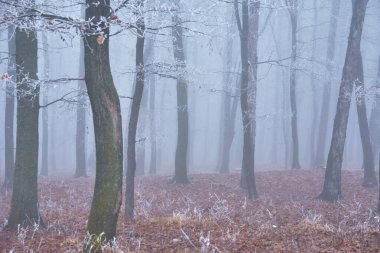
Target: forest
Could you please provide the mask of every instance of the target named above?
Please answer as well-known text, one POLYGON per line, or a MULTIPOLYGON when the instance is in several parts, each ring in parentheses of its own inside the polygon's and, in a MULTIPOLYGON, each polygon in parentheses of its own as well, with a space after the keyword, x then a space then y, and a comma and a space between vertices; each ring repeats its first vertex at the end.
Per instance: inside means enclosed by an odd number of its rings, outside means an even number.
POLYGON ((333 252, 380 252, 380 1, 373 0, 68 0, 0 0, 0 253, 29 252, 333 252))

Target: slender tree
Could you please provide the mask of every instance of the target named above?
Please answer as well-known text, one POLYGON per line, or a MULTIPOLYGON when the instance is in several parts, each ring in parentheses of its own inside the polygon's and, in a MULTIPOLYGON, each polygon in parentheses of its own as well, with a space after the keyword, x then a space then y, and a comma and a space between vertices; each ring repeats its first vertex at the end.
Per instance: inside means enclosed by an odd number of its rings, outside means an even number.
POLYGON ((149 99, 150 119, 150 145, 151 143, 150 166, 149 173, 152 174, 156 174, 157 170, 157 143, 156 130, 155 109, 155 96, 156 98, 155 91, 155 76, 151 74, 150 78, 149 87, 150 94, 149 92, 149 99))
MULTIPOLYGON (((85 82, 78 80, 78 90, 79 102, 76 108, 76 168, 74 176, 75 178, 82 177, 87 177, 86 166, 86 111, 85 107, 86 103, 86 99, 84 94, 85 92, 85 82)), ((80 54, 79 75, 80 77, 84 76, 85 72, 84 67, 84 47, 83 42, 81 42, 80 49, 80 54)), ((83 17, 85 14, 85 9, 82 5, 82 9, 83 17)))
MULTIPOLYGON (((46 108, 41 108, 42 112, 41 111, 42 121, 42 142, 41 165, 41 170, 40 175, 45 177, 48 176, 48 145, 49 143, 48 138, 49 134, 48 119, 48 107, 44 107, 46 108)), ((49 72, 50 72, 49 63, 50 65, 49 57, 48 38, 46 33, 44 33, 42 37, 42 41, 44 50, 43 54, 44 62, 44 68, 43 75, 46 81, 47 80, 48 80, 50 75, 49 72)), ((42 102, 45 106, 48 102, 48 97, 47 90, 45 90, 45 91, 42 98, 43 102, 42 102)))
POLYGON ((312 52, 311 56, 312 64, 312 68, 310 76, 310 81, 312 93, 312 118, 310 128, 310 143, 307 144, 310 145, 310 166, 314 168, 314 161, 316 145, 316 139, 318 111, 317 91, 316 86, 316 79, 315 68, 317 49, 317 33, 318 11, 317 0, 313 0, 313 19, 312 44, 312 52))
POLYGON ((226 30, 227 36, 226 38, 225 53, 224 70, 225 72, 223 76, 223 89, 224 91, 222 99, 221 121, 222 127, 220 138, 221 145, 220 146, 220 155, 217 157, 220 159, 219 170, 220 173, 229 173, 229 169, 230 151, 234 135, 235 117, 237 109, 237 99, 233 97, 233 93, 234 87, 231 86, 234 80, 231 76, 232 64, 232 54, 233 46, 232 27, 229 23, 226 30))
POLYGON ((325 166, 325 150, 327 134, 327 129, 330 109, 331 91, 332 81, 334 74, 334 69, 335 47, 336 43, 335 42, 340 6, 340 0, 332 1, 332 5, 330 17, 330 24, 327 49, 326 62, 327 79, 323 86, 323 92, 319 125, 317 143, 317 148, 315 162, 315 167, 317 168, 325 166))
POLYGON ((38 83, 36 82, 38 69, 37 52, 38 54, 36 32, 32 30, 26 31, 17 27, 15 32, 16 54, 17 98, 17 121, 16 144, 16 153, 15 170, 10 214, 7 226, 9 228, 15 228, 19 225, 26 226, 37 224, 43 225, 38 208, 38 193, 37 189, 38 167, 38 150, 39 136, 38 132, 39 112, 39 94, 40 88, 38 83))
POLYGON ((339 200, 342 196, 341 189, 341 174, 343 154, 346 135, 347 125, 353 88, 359 77, 362 66, 360 46, 364 20, 368 0, 353 0, 352 3, 353 10, 345 62, 343 70, 339 93, 335 118, 330 149, 327 162, 323 189, 322 193, 318 196, 321 199, 331 201, 339 200))
POLYGON ((96 242, 91 239, 95 239, 102 234, 106 240, 110 240, 115 237, 117 220, 122 200, 122 166, 123 158, 122 127, 119 97, 115 88, 111 72, 109 56, 109 25, 107 22, 113 13, 110 7, 110 0, 99 1, 97 0, 86 0, 86 19, 87 25, 85 30, 84 45, 85 81, 93 114, 96 154, 96 173, 94 193, 89 217, 87 225, 87 231, 91 236, 84 246, 84 251, 90 251, 96 242))
POLYGON ((290 80, 290 94, 291 116, 292 142, 292 169, 298 169, 301 167, 299 161, 299 148, 298 133, 297 114, 296 91, 297 73, 296 69, 297 53, 297 40, 298 18, 298 0, 287 0, 291 23, 292 41, 291 59, 290 80))
POLYGON ((363 179, 362 186, 366 187, 377 186, 377 181, 376 177, 374 161, 370 137, 367 115, 365 94, 364 85, 364 80, 363 65, 361 55, 357 60, 358 62, 357 79, 355 83, 356 88, 355 91, 356 101, 356 105, 358 116, 358 120, 361 139, 363 155, 364 178, 363 179))
POLYGON ((187 78, 185 73, 186 69, 186 62, 183 41, 183 30, 181 26, 182 20, 178 13, 179 9, 179 0, 174 0, 175 9, 172 18, 173 25, 172 29, 173 45, 173 49, 175 62, 178 73, 177 74, 177 117, 178 127, 177 144, 175 156, 175 174, 172 181, 175 183, 185 184, 189 182, 187 174, 188 140, 189 132, 188 98, 187 91, 187 78))
POLYGON ((377 130, 380 129, 380 58, 379 56, 378 70, 376 84, 376 92, 374 96, 374 100, 373 105, 371 111, 370 121, 369 124, 373 154, 378 154, 380 147, 380 132, 377 130))
MULTIPOLYGON (((138 19, 136 24, 137 30, 136 53, 136 75, 134 96, 133 97, 129 122, 128 133, 127 163, 126 185, 126 189, 125 196, 126 194, 125 211, 125 220, 132 220, 134 217, 134 181, 136 169, 136 137, 137 127, 141 102, 143 96, 144 86, 144 77, 145 73, 144 66, 144 53, 145 31, 145 27, 144 16, 140 15, 138 19)), ((137 3, 137 8, 143 9, 144 5, 144 0, 139 0, 137 3)))
POLYGON ((234 1, 235 14, 240 37, 241 61, 242 70, 241 75, 241 94, 240 98, 242 115, 243 131, 243 155, 242 166, 241 185, 245 180, 249 198, 255 198, 258 196, 256 188, 254 172, 255 139, 256 125, 256 101, 257 79, 257 56, 258 34, 260 1, 243 0, 242 3, 241 19, 240 21, 239 5, 238 0, 234 1))
POLYGON ((14 116, 15 102, 14 85, 12 82, 16 81, 16 76, 15 55, 16 51, 15 36, 15 30, 13 26, 9 26, 8 31, 8 75, 10 79, 6 83, 6 92, 5 115, 4 127, 5 153, 5 172, 4 183, 3 187, 5 191, 12 189, 13 180, 14 172, 14 147, 15 149, 14 140, 14 116))

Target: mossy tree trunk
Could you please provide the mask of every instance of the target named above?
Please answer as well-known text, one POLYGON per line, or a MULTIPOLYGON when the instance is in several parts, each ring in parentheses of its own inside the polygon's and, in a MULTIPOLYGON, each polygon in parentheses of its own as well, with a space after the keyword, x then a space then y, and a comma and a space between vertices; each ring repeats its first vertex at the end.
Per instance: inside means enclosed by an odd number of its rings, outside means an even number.
POLYGON ((364 21, 368 0, 353 0, 352 3, 353 11, 351 23, 345 62, 340 87, 336 113, 334 123, 331 143, 327 163, 323 188, 322 192, 318 197, 321 199, 329 201, 336 201, 342 198, 341 187, 341 173, 344 147, 352 93, 355 83, 359 78, 361 66, 361 54, 360 47, 364 21))
POLYGON ((3 189, 7 191, 12 189, 14 173, 14 167, 15 163, 14 156, 14 116, 15 102, 14 85, 11 81, 16 81, 16 71, 15 58, 16 48, 14 32, 14 27, 9 25, 8 32, 8 74, 11 79, 6 82, 6 89, 5 118, 4 125, 5 154, 5 175, 3 189))
POLYGON ((187 82, 186 71, 186 62, 183 41, 183 30, 181 26, 182 21, 177 12, 179 9, 179 1, 175 1, 175 7, 176 9, 172 17, 173 27, 172 26, 173 47, 174 57, 177 70, 178 71, 177 76, 177 118, 178 128, 177 143, 175 157, 175 174, 173 180, 174 183, 185 184, 189 183, 187 172, 188 145, 189 127, 188 102, 187 82))
MULTIPOLYGON (((136 53, 136 72, 135 89, 131 107, 130 120, 129 118, 128 136, 127 159, 126 189, 125 196, 126 194, 125 211, 125 220, 134 220, 134 181, 136 170, 136 135, 139 116, 140 107, 144 89, 144 77, 145 73, 144 66, 144 55, 145 29, 144 18, 142 15, 137 21, 137 30, 136 53)), ((141 0, 138 4, 137 8, 143 8, 143 1, 141 0)))
MULTIPOLYGON (((108 241, 115 237, 117 221, 122 200, 122 166, 123 156, 122 129, 120 105, 119 97, 115 88, 110 68, 109 53, 109 26, 105 23, 104 18, 109 18, 111 14, 110 0, 103 1, 91 0, 86 0, 86 21, 90 23, 85 32, 84 45, 85 80, 93 114, 96 154, 96 175, 94 193, 89 217, 87 226, 87 230, 90 235, 99 236, 103 233, 104 238, 108 241)), ((94 242, 92 241, 84 245, 84 251, 89 251, 94 242)))
POLYGON ((335 46, 336 45, 335 41, 340 7, 340 0, 336 0, 332 2, 330 18, 330 24, 329 31, 327 52, 326 59, 326 63, 327 79, 323 87, 323 95, 322 99, 319 126, 317 142, 317 148, 315 161, 314 165, 316 168, 325 167, 325 150, 330 108, 331 92, 331 88, 334 71, 335 46))
POLYGON ((38 130, 39 114, 39 93, 40 89, 38 84, 36 84, 38 63, 37 60, 37 37, 35 32, 31 31, 22 31, 18 28, 16 28, 15 36, 16 44, 17 99, 17 122, 16 145, 16 157, 11 208, 7 226, 9 228, 16 228, 19 224, 22 226, 30 226, 36 223, 42 225, 43 223, 38 210, 38 193, 37 189, 39 136, 38 130))

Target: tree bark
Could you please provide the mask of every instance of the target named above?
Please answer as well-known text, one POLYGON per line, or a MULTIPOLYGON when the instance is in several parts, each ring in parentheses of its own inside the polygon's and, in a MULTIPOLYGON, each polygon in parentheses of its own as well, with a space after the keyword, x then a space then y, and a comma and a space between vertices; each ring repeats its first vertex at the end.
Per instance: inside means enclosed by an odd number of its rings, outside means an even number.
POLYGON ((321 199, 329 201, 335 201, 342 198, 341 187, 341 174, 343 154, 350 107, 352 93, 354 85, 359 76, 359 71, 361 67, 361 57, 360 46, 364 20, 368 0, 352 0, 353 13, 351 23, 345 62, 343 70, 337 106, 330 149, 328 157, 323 189, 322 193, 318 197, 321 199))
POLYGON ((332 6, 330 20, 330 24, 328 40, 328 46, 326 58, 326 63, 327 79, 323 87, 323 94, 321 106, 321 112, 320 116, 318 136, 317 141, 317 148, 315 162, 314 166, 317 168, 324 167, 325 165, 325 149, 326 143, 328 122, 330 109, 331 92, 331 88, 334 71, 333 64, 334 66, 335 47, 336 43, 335 42, 340 6, 340 0, 334 0, 332 6))
MULTIPOLYGON (((126 187, 125 218, 127 220, 134 220, 134 181, 136 169, 136 135, 139 116, 141 102, 143 97, 145 72, 144 67, 144 55, 145 29, 144 18, 142 15, 137 21, 137 30, 136 53, 136 71, 135 90, 132 102, 129 124, 128 131, 127 167, 126 183, 126 187)), ((143 7, 143 2, 142 0, 138 2, 138 7, 141 8, 143 7)))
MULTIPOLYGON (((84 39, 85 49, 84 53, 85 69, 85 80, 93 114, 96 154, 96 173, 94 193, 87 228, 89 234, 93 235, 88 242, 84 246, 84 251, 89 251, 91 246, 95 245, 93 240, 102 234, 107 241, 115 237, 117 220, 122 200, 122 164, 123 158, 122 127, 119 97, 114 85, 110 67, 109 54, 109 26, 105 24, 103 17, 107 18, 111 16, 110 0, 100 2, 96 0, 86 0, 86 20, 89 22, 84 39)), ((101 249, 95 249, 96 252, 101 249)))
POLYGON ((292 31, 292 43, 291 58, 290 81, 290 95, 291 117, 292 141, 292 169, 300 169, 299 156, 299 148, 298 133, 297 114, 296 91, 296 76, 297 46, 297 38, 298 16, 298 10, 297 12, 298 4, 298 0, 291 0, 292 6, 289 7, 289 11, 290 15, 292 31))
MULTIPOLYGON (((173 26, 172 30, 173 44, 173 49, 175 62, 178 73, 177 74, 177 118, 178 128, 177 143, 175 157, 175 174, 172 181, 175 183, 184 184, 189 183, 187 172, 188 139, 189 129, 188 100, 187 87, 186 64, 185 54, 183 44, 183 30, 181 26, 181 19, 175 11, 172 17, 173 26)), ((179 5, 177 1, 175 2, 176 8, 179 9, 179 5)))
POLYGON ((4 127, 5 129, 4 133, 5 147, 5 173, 3 189, 7 191, 12 189, 13 182, 15 161, 14 158, 14 117, 15 101, 14 86, 13 82, 16 81, 16 71, 15 60, 16 48, 15 37, 14 32, 15 30, 13 26, 9 26, 8 31, 8 55, 9 59, 8 64, 8 74, 10 78, 6 83, 6 92, 5 115, 4 127))
POLYGON ((36 86, 38 64, 37 57, 37 37, 35 32, 31 31, 23 31, 16 27, 15 37, 16 43, 16 62, 17 84, 17 122, 16 145, 16 157, 11 208, 7 226, 9 228, 16 228, 19 224, 22 226, 30 226, 36 224, 44 225, 39 213, 38 206, 38 193, 37 189, 39 136, 38 132, 39 112, 39 94, 40 88, 38 84, 36 86))
MULTIPOLYGON (((86 112, 85 105, 86 107, 85 88, 85 82, 80 80, 78 83, 78 90, 79 101, 76 107, 76 168, 74 176, 76 178, 83 177, 87 177, 86 166, 86 112)), ((85 72, 84 67, 84 47, 83 42, 81 42, 80 49, 80 56, 79 75, 80 77, 84 76, 85 72)), ((82 5, 82 12, 84 16, 85 9, 82 5)))

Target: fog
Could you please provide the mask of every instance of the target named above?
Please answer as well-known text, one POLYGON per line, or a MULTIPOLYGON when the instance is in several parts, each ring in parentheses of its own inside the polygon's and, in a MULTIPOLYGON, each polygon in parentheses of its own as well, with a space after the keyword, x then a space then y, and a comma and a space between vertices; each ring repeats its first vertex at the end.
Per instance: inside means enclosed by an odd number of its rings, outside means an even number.
MULTIPOLYGON (((190 172, 214 172, 218 170, 222 132, 221 113, 224 93, 223 74, 227 72, 233 72, 231 86, 235 87, 240 72, 239 53, 239 39, 233 14, 231 4, 211 1, 191 1, 183 8, 183 16, 189 19, 184 41, 188 76, 189 122, 190 135, 188 164, 190 172), (231 62, 232 69, 225 69, 225 46, 227 36, 233 40, 233 52, 231 62), (229 26, 233 34, 226 34, 229 26), (190 15, 185 8, 194 11, 190 15)), ((280 5, 280 1, 274 2, 272 10, 264 4, 260 11, 260 36, 258 46, 259 62, 272 62, 259 64, 258 71, 257 102, 256 169, 261 170, 289 169, 290 160, 284 156, 291 153, 289 97, 288 99, 291 44, 291 31, 289 15, 286 9, 280 5)), ((307 169, 312 167, 313 156, 310 145, 312 136, 318 128, 312 124, 319 123, 322 92, 327 77, 325 67, 330 14, 330 1, 317 1, 318 9, 313 8, 313 1, 301 1, 298 21, 297 82, 296 88, 298 112, 298 123, 301 167, 307 169), (316 31, 316 56, 312 60, 313 34, 314 27, 316 31), (315 11, 319 12, 315 21, 313 17, 315 11), (315 102, 317 114, 312 113, 315 102)), ((153 111, 147 106, 141 107, 139 127, 145 129, 138 132, 138 145, 145 147, 145 164, 149 163, 150 146, 152 137, 149 131, 149 118, 155 114, 155 135, 158 145, 158 173, 170 174, 174 169, 174 158, 176 143, 176 114, 175 79, 165 76, 164 69, 155 72, 156 97, 153 111)), ((73 174, 75 164, 76 106, 74 102, 70 103, 59 102, 47 107, 49 122, 49 169, 73 174)), ((38 34, 39 60, 39 76, 43 80, 44 70, 44 50, 47 50, 49 59, 49 78, 53 80, 61 78, 83 78, 83 74, 79 73, 80 59, 80 37, 74 34, 47 33, 47 45, 43 45, 42 32, 38 34)), ((126 30, 111 37, 110 54, 112 72, 119 96, 131 97, 134 83, 135 55, 135 31, 126 30)), ((373 88, 376 84, 379 46, 377 42, 380 37, 379 18, 380 4, 376 1, 370 1, 365 21, 362 45, 362 50, 365 79, 367 111, 369 118, 373 101, 373 88)), ((351 12, 351 2, 342 1, 338 24, 332 86, 332 92, 326 144, 326 153, 329 148, 338 93, 347 42, 351 12)), ((359 169, 362 164, 362 150, 355 106, 351 107, 344 157, 344 169, 359 169)), ((169 29, 162 29, 157 36, 148 34, 154 42, 154 57, 148 62, 172 65, 174 62, 169 29)), ((241 169, 242 137, 241 112, 238 106, 235 123, 235 137, 231 148, 230 169, 241 169)), ((78 89, 77 81, 63 83, 57 82, 42 87, 41 94, 48 97, 48 101, 53 101, 67 93, 78 89)), ((94 170, 95 156, 91 110, 87 102, 86 129, 86 148, 89 171, 94 170)), ((124 132, 127 126, 131 100, 127 98, 121 98, 121 104, 124 132)), ((65 15, 75 16, 80 14, 80 6, 75 5, 65 9, 65 15)), ((2 31, 1 52, 7 52, 7 32, 2 31)), ((161 25, 170 24, 170 17, 162 15, 161 25)), ((144 97, 148 96, 150 86, 148 81, 144 91, 144 97)), ((6 94, 2 91, 0 101, 4 107, 6 94)), ((4 152, 1 152, 1 164, 0 168, 4 168, 4 152)), ((6 72, 6 61, 2 61, 1 72, 6 72)), ((111 27, 111 34, 117 31, 117 27, 111 27)), ((0 110, 1 118, 4 119, 4 110, 0 110)), ((160 27, 151 20, 152 27, 160 27)), ((4 150, 4 141, 0 148, 4 150)))

